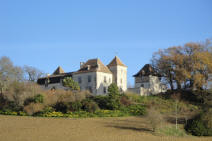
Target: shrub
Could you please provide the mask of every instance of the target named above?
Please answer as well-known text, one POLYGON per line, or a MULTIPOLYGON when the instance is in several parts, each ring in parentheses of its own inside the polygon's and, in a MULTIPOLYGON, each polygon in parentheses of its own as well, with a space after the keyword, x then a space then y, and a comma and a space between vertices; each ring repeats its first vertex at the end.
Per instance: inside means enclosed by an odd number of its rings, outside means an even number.
POLYGON ((96 96, 92 98, 92 99, 98 104, 99 108, 104 109, 110 109, 108 107, 109 97, 107 96, 96 96))
POLYGON ((160 135, 174 136, 180 137, 185 136, 186 136, 186 134, 185 130, 181 129, 182 128, 177 128, 177 130, 175 126, 163 126, 163 127, 158 129, 157 133, 162 134, 160 135))
POLYGON ((141 115, 145 115, 147 112, 146 113, 146 108, 144 106, 136 104, 137 105, 131 105, 127 107, 132 115, 141 116, 141 115))
POLYGON ((82 107, 82 106, 81 102, 77 101, 75 102, 73 102, 69 103, 69 110, 72 111, 80 111, 82 107))
POLYGON ((132 104, 132 103, 126 95, 123 95, 120 99, 120 103, 125 106, 128 106, 132 104))
POLYGON ((24 113, 25 111, 28 115, 32 115, 38 112, 41 112, 44 108, 45 107, 41 104, 39 103, 30 103, 30 104, 24 107, 24 113))
POLYGON ((65 102, 58 102, 52 107, 58 112, 67 113, 68 111, 68 107, 69 107, 67 103, 65 102))
POLYGON ((163 117, 162 116, 159 112, 152 108, 151 107, 148 111, 147 118, 152 128, 153 132, 157 131, 155 130, 159 128, 159 126, 161 126, 163 121, 163 117))
POLYGON ((116 110, 120 109, 121 106, 120 101, 119 99, 111 99, 109 98, 107 105, 108 109, 111 110, 116 110))
POLYGON ((212 136, 212 109, 209 109, 211 110, 202 113, 198 115, 192 119, 188 120, 187 124, 185 126, 186 131, 192 134, 192 135, 199 136, 212 136))
POLYGON ((44 96, 40 94, 36 95, 34 97, 30 97, 25 100, 24 103, 25 106, 30 104, 31 103, 43 103, 44 101, 44 96))
POLYGON ((38 85, 34 83, 26 82, 14 82, 10 84, 8 89, 6 90, 4 94, 5 98, 9 101, 12 101, 16 103, 16 105, 23 106, 25 99, 29 98, 30 97, 34 97, 34 96, 42 91, 38 85))
POLYGON ((83 104, 82 109, 88 112, 92 112, 92 113, 100 109, 99 108, 99 107, 94 101, 90 100, 86 100, 82 102, 83 104))
POLYGON ((37 103, 43 103, 44 100, 44 96, 40 94, 39 94, 35 96, 34 97, 34 102, 37 103))

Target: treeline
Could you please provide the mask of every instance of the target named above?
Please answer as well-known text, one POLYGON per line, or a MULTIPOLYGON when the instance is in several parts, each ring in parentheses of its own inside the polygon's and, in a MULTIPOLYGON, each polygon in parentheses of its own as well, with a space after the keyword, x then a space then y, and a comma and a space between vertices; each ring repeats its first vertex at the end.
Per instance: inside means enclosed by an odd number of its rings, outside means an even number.
POLYGON ((9 85, 13 83, 14 82, 36 82, 38 78, 44 76, 44 73, 38 69, 34 67, 25 65, 24 67, 16 66, 13 63, 8 57, 4 56, 0 58, 0 92, 2 93, 6 90, 8 89, 9 85))
POLYGON ((202 43, 197 43, 193 42, 191 43, 187 43, 183 46, 174 46, 166 49, 160 50, 153 55, 152 60, 152 64, 155 69, 162 77, 164 82, 168 84, 171 90, 178 89, 189 89, 193 90, 198 89, 205 89, 209 74, 212 73, 212 45, 210 41, 211 40, 208 40, 202 43))

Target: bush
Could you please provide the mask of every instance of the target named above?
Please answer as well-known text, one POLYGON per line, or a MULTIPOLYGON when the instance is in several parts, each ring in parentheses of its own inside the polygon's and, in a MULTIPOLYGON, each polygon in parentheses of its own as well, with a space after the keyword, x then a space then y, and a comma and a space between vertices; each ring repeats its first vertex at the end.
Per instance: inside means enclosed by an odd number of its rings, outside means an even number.
POLYGON ((108 107, 109 97, 107 96, 96 96, 92 98, 92 99, 98 104, 99 108, 104 109, 110 109, 108 107))
POLYGON ((212 129, 211 125, 212 121, 212 110, 206 112, 204 112, 198 115, 192 119, 188 120, 187 124, 185 126, 186 131, 192 134, 192 135, 199 136, 212 136, 212 129))
POLYGON ((116 110, 120 109, 121 106, 120 101, 119 99, 109 99, 108 103, 107 104, 108 109, 111 110, 116 110))
POLYGON ((44 96, 40 94, 36 95, 34 98, 34 102, 37 103, 43 103, 44 99, 44 96))
POLYGON ((94 101, 90 100, 84 100, 82 103, 83 107, 82 105, 82 109, 88 112, 92 112, 92 113, 100 109, 99 108, 99 107, 94 101))
POLYGON ((64 102, 58 102, 52 107, 58 112, 67 113, 68 112, 68 108, 69 108, 68 104, 64 102))
POLYGON ((82 106, 81 102, 77 101, 75 102, 73 102, 69 103, 69 110, 73 112, 74 111, 80 111, 82 107, 82 106))
POLYGON ((162 125, 163 119, 162 115, 157 111, 154 109, 152 108, 148 110, 147 118, 149 122, 149 123, 151 126, 154 133, 159 127, 160 126, 162 125))
POLYGON ((128 106, 132 104, 132 103, 126 95, 123 95, 120 99, 120 103, 125 106, 128 106))
POLYGON ((41 104, 39 103, 30 103, 30 104, 24 107, 24 113, 25 111, 28 115, 32 115, 38 112, 41 112, 44 108, 45 107, 41 104))
POLYGON ((177 128, 177 130, 175 126, 163 126, 163 127, 158 129, 157 133, 159 133, 161 135, 174 136, 181 137, 186 136, 186 134, 185 130, 181 129, 182 128, 177 128))
POLYGON ((44 101, 44 96, 40 94, 36 95, 34 97, 30 97, 25 100, 24 103, 25 106, 30 104, 31 103, 43 103, 44 101))
POLYGON ((141 115, 145 115, 147 112, 146 113, 146 108, 144 106, 136 104, 137 105, 131 105, 127 107, 132 115, 141 116, 141 115))

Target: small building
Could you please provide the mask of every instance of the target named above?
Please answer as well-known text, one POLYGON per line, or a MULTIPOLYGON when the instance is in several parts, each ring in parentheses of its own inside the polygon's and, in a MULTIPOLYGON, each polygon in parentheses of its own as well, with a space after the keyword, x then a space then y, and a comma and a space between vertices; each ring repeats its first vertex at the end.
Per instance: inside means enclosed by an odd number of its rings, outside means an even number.
POLYGON ((62 82, 64 78, 68 77, 72 77, 72 72, 65 73, 63 69, 59 66, 53 73, 54 74, 48 75, 45 77, 39 78, 37 81, 38 84, 41 85, 42 88, 47 90, 58 89, 65 89, 67 88, 63 87, 62 82))
POLYGON ((157 94, 166 91, 166 86, 160 82, 161 78, 159 74, 157 74, 153 67, 149 64, 146 64, 139 72, 134 75, 133 75, 135 79, 135 84, 134 88, 129 88, 128 90, 139 94, 140 95, 144 96, 157 94))

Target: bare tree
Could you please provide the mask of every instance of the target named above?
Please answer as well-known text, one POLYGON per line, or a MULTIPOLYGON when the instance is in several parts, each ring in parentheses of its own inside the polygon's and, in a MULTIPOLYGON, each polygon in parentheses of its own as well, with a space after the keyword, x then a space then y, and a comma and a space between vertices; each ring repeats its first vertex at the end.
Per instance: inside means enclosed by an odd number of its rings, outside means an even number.
POLYGON ((43 72, 38 69, 34 67, 25 65, 23 69, 24 69, 25 78, 26 80, 34 82, 38 80, 37 79, 43 76, 45 74, 43 72))
POLYGON ((0 84, 1 94, 6 87, 7 89, 7 87, 11 82, 15 81, 19 81, 23 80, 23 72, 21 68, 21 67, 14 66, 13 63, 8 57, 4 56, 0 58, 0 84))

